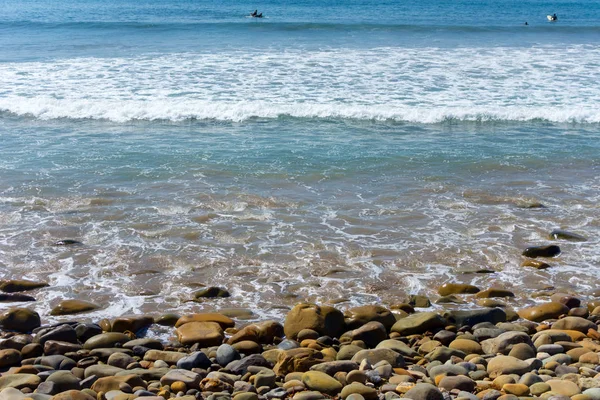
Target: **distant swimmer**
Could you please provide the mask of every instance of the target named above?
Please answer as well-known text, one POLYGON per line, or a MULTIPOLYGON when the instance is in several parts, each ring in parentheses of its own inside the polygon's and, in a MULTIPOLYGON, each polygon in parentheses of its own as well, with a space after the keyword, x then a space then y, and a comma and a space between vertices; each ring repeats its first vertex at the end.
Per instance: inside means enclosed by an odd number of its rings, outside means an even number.
POLYGON ((552 15, 547 15, 547 19, 550 21, 557 21, 558 17, 557 19, 557 14, 555 13, 552 15))
POLYGON ((263 16, 262 12, 261 11, 260 15, 256 9, 254 12, 250 14, 251 17, 256 18, 262 18, 263 16))
POLYGON ((524 24, 525 25, 527 26, 528 24, 527 20, 524 24))

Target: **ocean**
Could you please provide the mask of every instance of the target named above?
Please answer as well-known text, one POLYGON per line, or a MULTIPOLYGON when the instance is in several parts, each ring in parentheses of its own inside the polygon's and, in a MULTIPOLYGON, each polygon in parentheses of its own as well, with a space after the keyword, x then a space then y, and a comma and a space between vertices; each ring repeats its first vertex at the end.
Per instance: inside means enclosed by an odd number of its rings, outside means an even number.
POLYGON ((51 284, 34 292, 34 307, 45 321, 54 321, 49 312, 63 298, 94 301, 101 309, 78 317, 92 320, 123 315, 247 310, 246 319, 281 318, 292 305, 303 301, 331 304, 342 309, 364 304, 391 306, 414 294, 430 296, 434 308, 475 306, 469 297, 460 305, 436 304, 438 286, 446 282, 472 283, 483 289, 498 287, 513 291, 517 297, 505 302, 513 309, 545 299, 544 292, 567 292, 586 298, 597 288, 600 264, 600 3, 578 0, 296 1, 227 2, 192 0, 26 0, 0 3, 0 279, 28 279, 51 284), (545 271, 520 266, 524 247, 557 243, 563 251, 545 271), (231 297, 191 302, 194 292, 207 285, 227 288, 231 297), (550 240, 549 233, 558 227, 588 237, 584 242, 550 240), (83 245, 54 246, 61 239, 79 240, 83 245), (256 9, 265 16, 261 19, 248 17, 256 9), (545 15, 557 13, 559 20, 550 23, 545 15))

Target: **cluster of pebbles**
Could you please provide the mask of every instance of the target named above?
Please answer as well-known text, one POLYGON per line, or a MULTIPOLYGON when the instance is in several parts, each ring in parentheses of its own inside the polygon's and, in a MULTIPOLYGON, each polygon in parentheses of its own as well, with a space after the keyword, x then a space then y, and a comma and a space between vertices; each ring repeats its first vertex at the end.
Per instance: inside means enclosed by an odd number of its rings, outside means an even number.
MULTIPOLYGON (((42 327, 39 314, 27 308, 13 308, 0 315, 2 338, 0 342, 0 399, 98 399, 123 400, 141 397, 154 400, 170 398, 220 400, 242 400, 277 399, 312 400, 331 398, 353 400, 390 400, 400 398, 419 400, 512 400, 534 398, 553 400, 600 400, 600 334, 596 323, 600 316, 600 309, 594 302, 584 306, 577 297, 565 295, 552 301, 509 313, 499 307, 438 313, 431 311, 416 312, 408 303, 393 310, 377 305, 356 307, 343 312, 331 306, 302 303, 290 310, 283 323, 270 320, 237 327, 234 320, 218 312, 165 317, 157 321, 147 316, 130 316, 92 323, 69 322, 42 327), (171 326, 176 336, 168 343, 142 336, 156 322, 171 326)), ((449 284, 439 289, 450 293, 469 293, 469 285, 449 284)))

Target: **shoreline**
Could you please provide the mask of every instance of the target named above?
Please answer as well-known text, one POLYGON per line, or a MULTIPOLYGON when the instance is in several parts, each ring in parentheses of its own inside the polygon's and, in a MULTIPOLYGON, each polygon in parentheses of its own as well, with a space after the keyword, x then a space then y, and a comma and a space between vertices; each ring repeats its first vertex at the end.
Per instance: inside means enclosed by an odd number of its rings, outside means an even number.
MULTIPOLYGON (((403 304, 392 310, 378 305, 354 307, 343 312, 331 306, 301 303, 290 309, 283 322, 268 320, 246 324, 218 313, 199 313, 181 316, 169 315, 156 319, 146 316, 129 316, 89 323, 70 322, 43 326, 38 313, 24 308, 7 309, 0 316, 3 337, 0 343, 0 398, 69 399, 169 399, 251 400, 274 399, 315 400, 329 398, 357 400, 408 398, 414 400, 511 400, 532 398, 551 399, 596 400, 600 394, 600 335, 596 324, 600 319, 600 301, 585 303, 575 296, 561 294, 553 297, 553 301, 511 312, 498 308, 417 312, 410 304, 403 304), (158 323, 173 335, 168 341, 145 337, 148 328, 158 323)), ((442 291, 454 294, 475 291, 468 285, 445 285, 442 291)), ((488 294, 503 294, 497 290, 487 290, 488 294)))

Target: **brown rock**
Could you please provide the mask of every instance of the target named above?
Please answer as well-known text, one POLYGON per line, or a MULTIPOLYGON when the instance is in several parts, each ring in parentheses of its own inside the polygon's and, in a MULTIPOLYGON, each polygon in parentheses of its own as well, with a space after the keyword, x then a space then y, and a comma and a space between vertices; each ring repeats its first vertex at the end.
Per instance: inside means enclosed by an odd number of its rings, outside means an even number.
POLYGON ((148 327, 154 323, 154 319, 149 316, 126 316, 117 318, 112 322, 111 327, 111 332, 124 332, 129 331, 135 333, 143 329, 148 327))
POLYGON ((545 262, 539 260, 531 259, 525 259, 521 264, 522 267, 532 267, 541 270, 543 270, 551 267, 550 265, 545 262))
POLYGON ((323 362, 323 354, 317 350, 306 348, 297 348, 282 352, 279 354, 277 362, 273 369, 276 375, 283 376, 293 372, 307 372, 312 366, 323 362))
POLYGON ((15 308, 3 312, 0 316, 0 327, 5 330, 9 330, 26 333, 31 331, 41 325, 41 321, 38 313, 32 310, 25 308, 15 308))
POLYGON ((145 386, 145 384, 141 377, 135 374, 130 374, 126 375, 122 375, 102 377, 95 381, 91 388, 94 391, 98 393, 103 392, 105 393, 111 390, 119 390, 122 383, 125 383, 131 386, 132 388, 138 386, 145 386))
POLYGON ((180 327, 180 326, 190 322, 215 322, 219 324, 222 329, 232 328, 235 326, 235 322, 230 318, 222 314, 218 313, 199 313, 197 314, 185 315, 178 319, 175 325, 176 328, 180 327))
POLYGON ((563 304, 554 302, 550 302, 519 310, 518 315, 522 318, 527 319, 531 321, 537 322, 541 322, 547 319, 552 319, 556 318, 561 315, 568 313, 569 309, 563 304))
POLYGON ((453 294, 474 294, 479 292, 480 290, 479 288, 473 285, 468 284, 452 283, 446 283, 438 288, 438 293, 442 296, 447 296, 453 294))
POLYGON ((318 332, 322 335, 333 337, 338 337, 344 331, 345 327, 344 316, 341 311, 329 306, 321 306, 314 304, 302 303, 297 305, 287 314, 284 325, 284 332, 287 338, 291 339, 295 339, 298 333, 303 329, 312 329, 318 332))
POLYGON ((392 332, 396 332, 404 336, 420 333, 423 333, 427 331, 432 331, 443 328, 447 322, 440 315, 434 312, 422 312, 420 313, 412 314, 397 321, 393 326, 391 330, 392 332))
POLYGON ((96 400, 94 397, 89 394, 82 391, 74 390, 69 390, 67 391, 56 394, 49 400, 96 400))
POLYGON ((283 327, 279 322, 269 320, 262 322, 248 325, 240 330, 229 339, 227 343, 232 344, 242 341, 248 340, 263 344, 272 344, 275 337, 283 337, 283 327))
POLYGON ((49 286, 47 282, 38 282, 23 280, 8 280, 0 282, 0 291, 8 293, 12 293, 32 290, 44 287, 49 286))
POLYGON ((101 308, 96 304, 89 302, 81 300, 65 300, 60 302, 57 306, 52 309, 51 314, 55 316, 62 315, 68 315, 72 314, 81 313, 101 308))
POLYGON ((0 351, 0 368, 4 368, 9 367, 20 365, 21 359, 21 354, 19 350, 13 349, 5 349, 0 351))
POLYGON ((353 330, 358 328, 369 322, 376 321, 374 322, 379 322, 388 330, 392 327, 396 320, 391 311, 384 307, 377 305, 368 305, 364 306, 356 307, 349 309, 344 313, 347 329, 353 330))
POLYGON ((467 354, 481 354, 483 353, 481 345, 477 342, 473 340, 466 339, 462 339, 458 338, 451 342, 448 346, 449 348, 459 350, 467 354))
POLYGON ((575 330, 583 333, 587 333, 589 329, 597 329, 597 325, 590 321, 584 318, 571 316, 569 316, 559 320, 552 325, 552 329, 565 330, 575 330))
POLYGON ((176 333, 179 341, 184 345, 191 345, 197 343, 202 347, 216 346, 222 344, 224 337, 223 331, 220 325, 215 322, 189 322, 177 328, 176 333))
POLYGON ((486 290, 478 292, 475 296, 477 298, 488 298, 509 297, 514 297, 514 293, 511 291, 503 289, 495 288, 491 288, 486 290))

